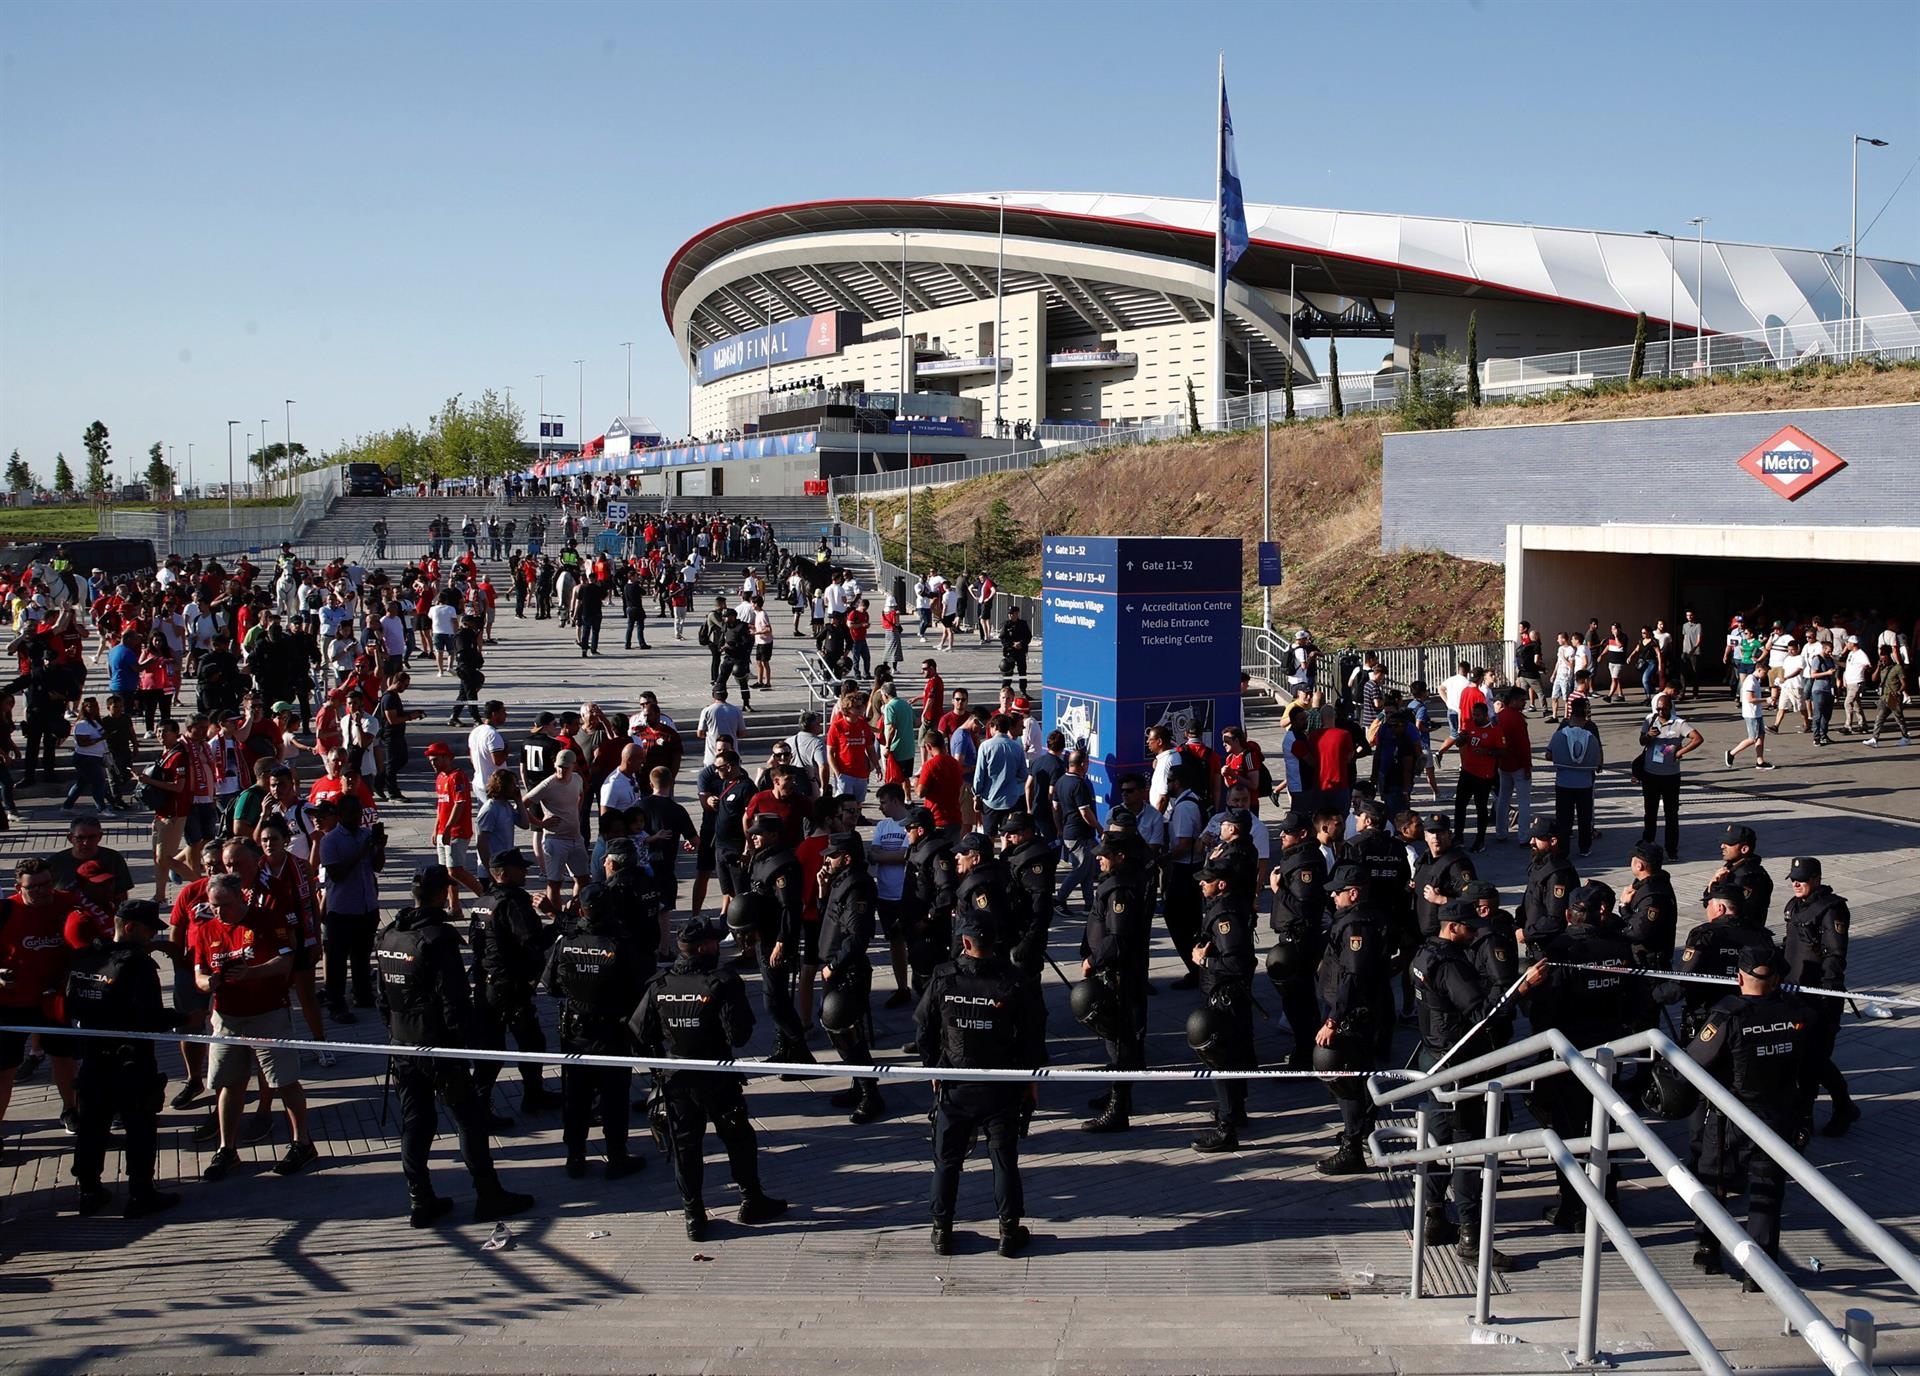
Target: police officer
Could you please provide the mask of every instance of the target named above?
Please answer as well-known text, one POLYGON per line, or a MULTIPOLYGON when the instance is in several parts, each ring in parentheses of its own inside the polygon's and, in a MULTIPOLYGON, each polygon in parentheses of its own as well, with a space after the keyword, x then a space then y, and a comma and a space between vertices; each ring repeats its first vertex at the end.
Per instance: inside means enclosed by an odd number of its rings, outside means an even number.
POLYGON ((1619 895, 1624 932, 1633 950, 1635 963, 1643 969, 1667 969, 1671 968, 1677 928, 1677 902, 1670 877, 1665 870, 1665 852, 1654 843, 1639 843, 1631 851, 1630 862, 1633 879, 1619 895))
POLYGON ((1470 907, 1466 953, 1493 1006, 1492 1016, 1482 1034, 1490 1051, 1510 1042, 1515 1019, 1517 997, 1507 998, 1507 992, 1519 976, 1518 949, 1512 936, 1517 926, 1512 913, 1500 906, 1500 890, 1489 881, 1477 880, 1467 886, 1462 898, 1470 907))
MULTIPOLYGON (((630 931, 619 893, 610 886, 598 886, 582 894, 582 925, 554 943, 545 974, 546 987, 563 1003, 558 1027, 563 1052, 623 1056, 632 1050, 626 1024, 655 970, 653 943, 638 941, 630 931)), ((643 1168, 645 1160, 628 1152, 632 1071, 625 1067, 574 1065, 563 1068, 563 1136, 568 1177, 581 1179, 587 1171, 586 1150, 591 1118, 597 1107, 606 1145, 606 1178, 616 1180, 643 1168)))
MULTIPOLYGON (((755 1020, 739 976, 719 964, 720 930, 697 915, 686 922, 678 937, 678 957, 667 969, 656 974, 629 1022, 630 1033, 645 1053, 691 1060, 726 1060, 751 1038, 755 1020)), ((694 1242, 705 1241, 708 1223, 703 1197, 704 1137, 709 1119, 726 1150, 733 1177, 744 1198, 737 1217, 742 1224, 764 1223, 785 1213, 788 1202, 766 1195, 759 1175, 756 1137, 746 1106, 741 1078, 729 1072, 687 1069, 661 1072, 666 1128, 676 1186, 681 1194, 687 1237, 694 1242)))
MULTIPOLYGON (((1741 922, 1739 914, 1745 896, 1737 885, 1724 880, 1708 888, 1705 899, 1705 921, 1688 932, 1675 972, 1685 975, 1727 978, 1737 975, 1741 950, 1751 948, 1773 949, 1767 933, 1741 922)), ((1694 1037, 1703 1025, 1707 1013, 1723 994, 1716 986, 1690 981, 1670 981, 1656 986, 1655 996, 1663 1003, 1679 1002, 1684 1005, 1683 1039, 1694 1037)))
POLYGON ((1231 871, 1230 889, 1233 894, 1244 899, 1251 906, 1256 902, 1260 864, 1258 852, 1252 840, 1253 815, 1245 808, 1228 808, 1221 815, 1219 823, 1219 841, 1208 853, 1208 860, 1226 867, 1231 871))
POLYGON ((1012 941, 1007 953, 1017 969, 1037 982, 1043 971, 1054 904, 1056 852, 1037 832, 1030 814, 1018 809, 1002 819, 1000 831, 1005 845, 1000 857, 1014 877, 1015 889, 1009 896, 1014 902, 1014 919, 1020 929, 1012 941))
MULTIPOLYGON (((591 897, 605 894, 613 914, 638 949, 647 953, 648 961, 655 961, 669 935, 662 925, 661 916, 665 906, 659 885, 651 872, 644 844, 626 835, 605 840, 601 874, 583 889, 578 904, 583 917, 591 897)), ((654 967, 651 963, 645 973, 649 978, 654 967)))
MULTIPOLYGON (((1038 984, 1022 976, 994 947, 994 929, 978 909, 963 907, 954 921, 960 954, 935 970, 916 1012, 918 1052, 927 1067, 958 1070, 1035 1069, 1047 1061, 1043 1011, 1038 984)), ((931 1195, 932 1245, 936 1255, 951 1255, 953 1218, 961 1169, 977 1132, 984 1133, 993 1170, 1001 1256, 1013 1257, 1026 1249, 1032 1237, 1023 1223, 1024 1197, 1018 1164, 1021 1110, 1032 1098, 1034 1084, 1015 1081, 981 1082, 937 1079, 935 1083, 934 1170, 931 1195)))
MULTIPOLYGON (((1621 935, 1603 925, 1610 915, 1612 893, 1603 884, 1582 885, 1569 899, 1564 930, 1546 940, 1519 991, 1530 1000, 1530 1016, 1536 1030, 1558 1029, 1580 1049, 1592 1048, 1621 1036, 1627 1031, 1628 992, 1625 986, 1631 977, 1601 967, 1629 967, 1632 963, 1631 947, 1621 935)), ((1529 1100, 1535 1115, 1566 1139, 1580 1135, 1589 1122, 1591 1098, 1571 1075, 1541 1081, 1529 1100)), ((1575 1232, 1585 1227, 1585 1206, 1565 1177, 1560 1176, 1558 1204, 1548 1206, 1542 1216, 1560 1231, 1575 1232)), ((1607 1185, 1610 1199, 1616 1180, 1610 1175, 1607 1185)))
MULTIPOLYGON (((389 1036, 394 1044, 440 1047, 471 1045, 474 1038, 474 1014, 457 935, 449 924, 452 877, 444 866, 423 866, 412 882, 413 905, 402 908, 378 938, 375 951, 377 1003, 388 1020, 389 1036)), ((451 1209, 452 1201, 434 1193, 427 1166, 437 1122, 436 1095, 454 1120, 462 1157, 476 1187, 475 1221, 490 1222, 523 1212, 534 1204, 533 1196, 504 1189, 491 1157, 486 1104, 476 1089, 469 1063, 452 1058, 396 1056, 389 1062, 401 1119, 401 1160, 410 1199, 409 1223, 427 1228, 451 1209)))
MULTIPOLYGON (((504 1050, 509 1029, 521 1051, 543 1052, 548 1048, 533 999, 547 953, 557 931, 544 925, 525 882, 530 865, 520 848, 508 848, 493 856, 489 867, 494 883, 492 909, 475 909, 469 925, 475 1021, 474 1045, 480 1049, 504 1050)), ((527 1062, 519 1067, 523 1083, 521 1112, 531 1113, 557 1107, 560 1099, 544 1088, 539 1062, 527 1062)), ((490 1127, 510 1126, 510 1120, 496 1119, 490 1109, 491 1092, 503 1063, 489 1060, 474 1063, 473 1084, 483 1103, 489 1105, 490 1127)))
POLYGON ((1464 885, 1476 877, 1473 861, 1454 842, 1451 816, 1437 810, 1427 817, 1425 825, 1429 853, 1415 865, 1412 882, 1415 909, 1422 939, 1429 938, 1437 933, 1440 913, 1446 903, 1460 895, 1464 885))
POLYGON ((1709 879, 1708 888, 1723 881, 1734 886, 1739 895, 1736 917, 1742 924, 1761 930, 1766 930, 1770 914, 1774 885, 1758 854, 1756 835, 1752 828, 1739 824, 1728 824, 1720 845, 1722 864, 1709 879))
POLYGON ((909 847, 904 897, 907 907, 905 920, 907 952, 914 992, 923 993, 934 969, 949 958, 958 877, 952 846, 930 809, 918 806, 906 818, 909 847))
MULTIPOLYGON (((1391 1017, 1391 1002, 1383 1003, 1385 954, 1384 939, 1373 911, 1364 903, 1365 877, 1359 867, 1345 862, 1334 870, 1328 884, 1334 912, 1325 952, 1318 966, 1317 991, 1324 1015, 1314 1035, 1313 1068, 1320 1071, 1366 1071, 1376 1068, 1374 1021, 1391 1017)), ((1348 1175, 1367 1171, 1363 1149, 1374 1122, 1373 1106, 1361 1079, 1344 1075, 1326 1081, 1341 1114, 1342 1126, 1337 1150, 1316 1165, 1322 1175, 1348 1175)))
MULTIPOLYGON (((1076 1018, 1104 1040, 1109 1068, 1117 1070, 1144 1069, 1148 977, 1153 915, 1145 897, 1144 880, 1129 848, 1109 840, 1095 850, 1100 877, 1083 937, 1082 984, 1075 986, 1071 1000, 1076 1018)), ((1117 1082, 1111 1091, 1092 1100, 1096 1116, 1083 1122, 1083 1130, 1095 1133, 1121 1132, 1129 1128, 1133 1086, 1117 1082)))
POLYGON ((772 813, 761 813, 747 828, 745 887, 763 899, 758 906, 764 926, 756 934, 755 948, 762 982, 763 1002, 775 1030, 771 1059, 782 1062, 813 1062, 794 1001, 794 976, 802 960, 804 877, 794 853, 781 844, 782 821, 772 813))
POLYGON ((1323 947, 1327 873, 1320 847, 1314 842, 1307 817, 1297 809, 1289 811, 1279 824, 1283 850, 1271 869, 1269 881, 1273 897, 1268 921, 1277 939, 1265 964, 1294 1037, 1289 1069, 1306 1070, 1312 1065, 1315 1033, 1320 1023, 1320 1008, 1314 992, 1314 978, 1323 947))
MULTIPOLYGON (((1396 981, 1402 985, 1405 1009, 1412 1009, 1412 988, 1407 969, 1422 940, 1414 913, 1411 883, 1412 869, 1405 845, 1392 832, 1386 807, 1370 798, 1355 803, 1355 833, 1342 847, 1341 858, 1359 866, 1365 878, 1365 901, 1378 916, 1386 947, 1386 976, 1389 992, 1396 981)), ((1383 1017, 1376 1028, 1376 1053, 1383 1059, 1390 1055, 1394 1021, 1383 1017)), ((1391 1008, 1390 997, 1380 1007, 1391 1008)))
MULTIPOLYGON (((1251 983, 1255 966, 1254 922, 1250 906, 1231 893, 1232 871, 1207 862, 1194 872, 1201 900, 1201 930, 1189 956, 1198 970, 1203 1003, 1189 1017, 1186 1038, 1204 1064, 1217 1071, 1257 1069, 1253 1038, 1251 983)), ((1193 1141, 1193 1149, 1204 1154, 1237 1151, 1239 1130, 1247 1121, 1245 1080, 1215 1080, 1216 1107, 1214 1127, 1193 1141)))
MULTIPOLYGON (((105 1207, 112 1195, 102 1178, 114 1118, 119 1116, 125 1136, 126 1174, 130 1190, 124 1216, 138 1219, 178 1205, 180 1195, 154 1189, 158 1113, 166 1077, 157 1068, 153 1041, 73 1038, 81 1057, 75 1083, 77 1122, 73 1174, 79 1185, 79 1214, 89 1217, 105 1207)), ((165 1007, 150 944, 164 926, 157 904, 143 900, 121 902, 115 915, 112 941, 98 938, 71 955, 65 989, 65 1012, 78 1028, 160 1032, 179 1025, 165 1007)))
MULTIPOLYGON (((869 1032, 872 969, 868 951, 876 926, 877 886, 866 864, 863 844, 857 834, 846 832, 830 836, 818 878, 818 890, 822 895, 818 945, 823 985, 821 1022, 842 1062, 859 1067, 873 1064, 869 1032)), ((885 1109, 876 1078, 856 1077, 850 1089, 832 1096, 833 1106, 852 1109, 851 1122, 861 1125, 883 1116, 885 1109)))
POLYGON ((1573 893, 1579 886, 1579 875, 1565 852, 1565 842, 1556 823, 1546 817, 1534 818, 1529 827, 1530 862, 1520 915, 1522 924, 1515 934, 1516 944, 1524 946, 1530 955, 1537 956, 1547 943, 1565 929, 1567 908, 1573 893))
MULTIPOLYGON (((1777 988, 1784 960, 1768 946, 1748 945, 1739 954, 1739 992, 1717 1001, 1686 1051, 1696 1064, 1707 1070, 1769 1127, 1789 1137, 1801 1113, 1801 1077, 1810 1039, 1805 1008, 1777 988)), ((1748 1202, 1746 1232, 1770 1257, 1777 1258, 1786 1179, 1784 1171, 1716 1108, 1705 1108, 1697 1170, 1702 1182, 1725 1197, 1745 1183, 1748 1202)), ((1693 1262, 1709 1275, 1721 1271, 1721 1246, 1702 1222, 1698 1224, 1693 1262)), ((1743 1289, 1757 1293, 1759 1286, 1750 1274, 1743 1279, 1743 1289)))
MULTIPOLYGON (((1850 916, 1846 901, 1822 882, 1822 863, 1815 857, 1796 857, 1790 864, 1788 876, 1793 895, 1785 905, 1784 971, 1787 982, 1833 990, 1845 989, 1850 916)), ((1843 1000, 1823 996, 1804 997, 1808 1038, 1801 1095, 1801 1136, 1811 1133, 1812 1110, 1820 1088, 1827 1088, 1834 1110, 1821 1135, 1841 1137, 1861 1115, 1832 1056, 1843 1009, 1843 1000)))
MULTIPOLYGON (((1024 924, 1012 903, 1013 877, 1005 863, 993 853, 992 841, 981 833, 969 832, 960 838, 954 849, 957 882, 955 892, 956 917, 963 913, 971 914, 986 924, 995 950, 1004 953, 1009 952, 1013 942, 1024 930, 1024 924)), ((957 955, 958 931, 950 956, 957 955)))
MULTIPOLYGON (((1419 1030, 1418 1066, 1427 1071, 1451 1052, 1450 1065, 1483 1054, 1496 1046, 1486 1027, 1466 1043, 1461 1041, 1483 1020, 1506 985, 1492 989, 1468 952, 1477 931, 1494 925, 1476 913, 1473 900, 1464 897, 1443 908, 1438 935, 1423 944, 1411 963, 1419 1030)), ((1428 1173, 1439 1194, 1430 1196, 1423 1227, 1427 1244, 1455 1243, 1462 1258, 1478 1259, 1482 1198, 1481 1163, 1460 1157, 1449 1176, 1437 1167, 1428 1173), (1447 1219, 1446 1199, 1450 1188, 1457 1214, 1457 1224, 1447 1219)), ((1435 1144, 1472 1141, 1484 1136, 1485 1115, 1479 1100, 1464 1099, 1441 1111, 1432 1131, 1435 1144)), ((1493 1268, 1500 1271, 1512 1270, 1513 1259, 1494 1248, 1493 1268)))

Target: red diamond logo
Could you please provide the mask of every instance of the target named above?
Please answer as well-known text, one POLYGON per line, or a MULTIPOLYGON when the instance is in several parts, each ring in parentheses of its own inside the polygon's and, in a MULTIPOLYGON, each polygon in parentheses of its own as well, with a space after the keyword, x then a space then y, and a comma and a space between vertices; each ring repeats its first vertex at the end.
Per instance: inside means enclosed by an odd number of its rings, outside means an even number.
POLYGON ((1739 459, 1739 466, 1787 500, 1795 500, 1847 465, 1846 461, 1796 427, 1788 425, 1739 459))

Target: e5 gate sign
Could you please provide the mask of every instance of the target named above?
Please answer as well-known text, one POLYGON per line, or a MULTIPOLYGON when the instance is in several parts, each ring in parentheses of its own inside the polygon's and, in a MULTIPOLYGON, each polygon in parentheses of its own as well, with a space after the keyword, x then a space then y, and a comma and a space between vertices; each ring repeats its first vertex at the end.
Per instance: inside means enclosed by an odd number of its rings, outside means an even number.
POLYGON ((1203 741, 1217 748, 1220 730, 1241 723, 1239 687, 1243 555, 1241 541, 1229 539, 1047 536, 1043 543, 1043 718, 1048 730, 1061 729, 1071 748, 1086 748, 1091 758, 1090 777, 1103 814, 1115 798, 1117 780, 1132 772, 1149 773, 1144 737, 1151 726, 1167 725, 1177 748, 1189 723, 1198 723, 1203 741))

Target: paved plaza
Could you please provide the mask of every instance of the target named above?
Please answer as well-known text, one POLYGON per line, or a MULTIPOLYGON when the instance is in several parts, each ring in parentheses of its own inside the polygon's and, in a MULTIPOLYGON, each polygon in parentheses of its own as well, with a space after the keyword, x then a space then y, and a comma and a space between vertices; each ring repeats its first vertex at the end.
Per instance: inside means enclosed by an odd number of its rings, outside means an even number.
MULTIPOLYGON (((1085 1095, 1048 1085, 1024 1155, 1033 1250, 1015 1261, 993 1253, 990 1172, 977 1154, 963 1180, 957 1256, 936 1258, 927 1244, 929 1154, 924 1088, 890 1085, 886 1119, 856 1128, 826 1101, 845 1081, 755 1081, 749 1091, 769 1190, 794 1202, 788 1218, 752 1230, 733 1225, 724 1159, 709 1155, 710 1241, 687 1243, 668 1169, 642 1135, 648 1169, 619 1183, 564 1176, 557 1113, 531 1117, 495 1140, 506 1183, 539 1197, 502 1250, 481 1250, 492 1229, 465 1221, 427 1232, 407 1228, 393 1114, 382 1120, 380 1057, 342 1054, 337 1069, 306 1066, 322 1160, 290 1180, 269 1173, 285 1138, 242 1150, 245 1168, 217 1186, 196 1181, 207 1151, 189 1140, 203 1110, 162 1114, 160 1183, 186 1196, 161 1222, 75 1217, 69 1146, 45 1072, 17 1088, 0 1158, 0 1369, 8 1371, 643 1371, 1444 1372, 1561 1370, 1574 1336, 1580 1242, 1538 1221, 1554 1190, 1549 1170, 1519 1168, 1502 1184, 1499 1242, 1523 1267, 1500 1279, 1493 1328, 1510 1342, 1470 1340, 1470 1274, 1447 1250, 1430 1251, 1429 1299, 1408 1301, 1410 1181, 1380 1174, 1330 1181, 1313 1172, 1338 1124, 1327 1092, 1314 1082, 1256 1086, 1240 1153, 1200 1157, 1187 1146, 1211 1107, 1204 1085, 1143 1088, 1131 1133, 1098 1139, 1079 1132, 1085 1095)), ((1854 908, 1853 985, 1916 994, 1914 916, 1920 909, 1920 747, 1875 753, 1849 742, 1818 752, 1803 735, 1780 738, 1771 775, 1718 767, 1738 728, 1722 695, 1696 715, 1711 747, 1692 759, 1676 890, 1696 895, 1717 861, 1712 833, 1733 818, 1754 824, 1784 900, 1786 857, 1813 853, 1854 908)), ((622 653, 610 618, 604 657, 584 660, 554 622, 517 621, 504 609, 487 688, 512 704, 509 735, 523 733, 535 710, 593 700, 623 710, 651 687, 684 727, 705 701, 706 651, 655 622, 652 653, 622 653)), ((1815 1139, 1810 1159, 1889 1225, 1920 1237, 1920 1180, 1912 1171, 1920 1021, 1847 1019, 1837 1051, 1865 1115, 1845 1139, 1815 1139)), ((1690 1268, 1691 1231, 1673 1194, 1637 1162, 1624 1171, 1622 1212, 1736 1366, 1794 1370, 1815 1364, 1767 1300, 1690 1268)), ((1782 1260, 1831 1319, 1858 1304, 1879 1319, 1881 1363, 1920 1363, 1920 1308, 1889 1274, 1790 1190, 1782 1260)), ((1601 1345, 1628 1371, 1688 1369, 1684 1351, 1621 1263, 1607 1256, 1601 1345)), ((1601 840, 1583 871, 1621 887, 1640 803, 1622 768, 1600 791, 1601 840)), ((425 847, 431 804, 382 809, 399 846, 383 887, 391 908, 425 847)), ((1192 996, 1163 992, 1151 1008, 1150 1065, 1190 1066, 1182 1030, 1192 996)), ((1065 985, 1046 976, 1055 1064, 1099 1065, 1097 1045, 1067 1014, 1065 985)), ((13 859, 61 845, 56 800, 41 794, 3 845, 13 859)), ((997 646, 939 655, 948 686, 997 683, 997 646)), ((908 1010, 877 1011, 892 979, 876 971, 877 1047, 900 1060, 908 1010)), ((1525 850, 1491 846, 1481 870, 1517 902, 1525 850)), ((108 836, 145 880, 145 823, 109 818, 108 836)), ((444 1134, 435 1171, 468 1219, 472 1191, 444 1134)), ((784 639, 768 707, 798 706, 792 639, 784 639)), ((442 722, 455 688, 427 668, 412 703, 442 722)), ((1634 713, 1603 707, 1599 725, 1623 765, 1634 713)), ((1059 921, 1052 954, 1074 963, 1080 924, 1059 921)), ((495 1092, 499 1110, 517 1115, 518 1080, 509 1073, 495 1092)), ((366 1016, 330 1036, 373 1041, 382 1030, 366 1016)), ((1162 987, 1178 966, 1162 938, 1153 974, 1162 987)), ((1277 1029, 1261 1022, 1262 1060, 1282 1054, 1277 1029)), ((764 1019, 748 1054, 766 1054, 771 1033, 764 1019)), ((749 718, 748 762, 765 759, 749 718)), ((907 636, 909 678, 923 651, 907 636)))

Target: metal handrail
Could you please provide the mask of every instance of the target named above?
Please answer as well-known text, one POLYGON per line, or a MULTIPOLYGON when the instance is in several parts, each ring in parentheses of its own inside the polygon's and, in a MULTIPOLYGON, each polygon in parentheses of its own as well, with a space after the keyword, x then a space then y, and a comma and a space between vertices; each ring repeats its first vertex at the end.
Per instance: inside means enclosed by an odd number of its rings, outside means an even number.
MULTIPOLYGON (((1667 1063, 1908 1286, 1920 1292, 1920 1260, 1657 1027, 1584 1052, 1553 1028, 1455 1066, 1400 1082, 1404 1071, 1369 1076, 1368 1089, 1377 1106, 1390 1107, 1424 1096, 1447 1102, 1483 1096, 1488 1104, 1487 1135, 1478 1140, 1427 1147, 1431 1110, 1421 1108, 1412 1151, 1385 1151, 1388 1136, 1405 1136, 1405 1130, 1377 1131, 1369 1140, 1369 1152, 1382 1167, 1421 1166, 1430 1161, 1481 1158, 1488 1177, 1483 1203, 1477 1318, 1484 1320, 1490 1287, 1490 1254, 1497 1161, 1506 1156, 1544 1152, 1588 1205, 1588 1242, 1584 1263, 1579 1361, 1591 1361, 1598 1299, 1598 1232, 1604 1230, 1704 1368, 1721 1370, 1697 1349, 1686 1325, 1668 1309, 1680 1301, 1658 1272, 1644 1275, 1616 1214, 1596 1209, 1592 1192, 1603 1195, 1608 1127, 1616 1124, 1802 1335, 1829 1370, 1849 1376, 1867 1376, 1867 1369, 1832 1325, 1610 1084, 1615 1056, 1647 1051, 1667 1063), (1547 1130, 1498 1134, 1499 1106, 1505 1095, 1561 1073, 1572 1074, 1594 1098, 1593 1131, 1585 1144, 1598 1167, 1591 1182, 1580 1176, 1573 1145, 1547 1130), (1486 1079, 1487 1074, 1540 1054, 1550 1057, 1544 1064, 1525 1066, 1508 1080, 1486 1079)), ((1424 1232, 1418 1219, 1414 1228, 1415 1298, 1424 1262, 1424 1232)), ((1416 1207, 1424 1205, 1424 1168, 1416 1182, 1416 1207)))

